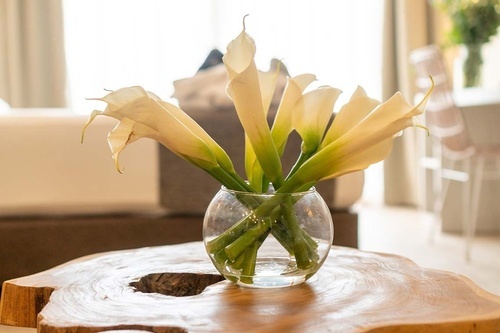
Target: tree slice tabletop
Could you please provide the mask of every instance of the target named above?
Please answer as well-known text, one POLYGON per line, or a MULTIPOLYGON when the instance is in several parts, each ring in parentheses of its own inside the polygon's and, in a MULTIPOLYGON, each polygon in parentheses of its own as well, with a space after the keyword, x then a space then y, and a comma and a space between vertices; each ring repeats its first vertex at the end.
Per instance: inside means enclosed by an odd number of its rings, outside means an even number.
POLYGON ((480 288, 467 278, 453 273, 422 268, 406 258, 394 255, 366 252, 344 247, 333 247, 324 265, 312 279, 300 285, 276 289, 262 289, 242 288, 222 279, 213 267, 201 242, 102 253, 80 258, 38 274, 6 281, 3 286, 0 308, 0 323, 6 325, 36 327, 40 333, 88 333, 108 331, 185 332, 340 332, 344 333, 355 332, 500 332, 500 296, 493 295, 480 288))

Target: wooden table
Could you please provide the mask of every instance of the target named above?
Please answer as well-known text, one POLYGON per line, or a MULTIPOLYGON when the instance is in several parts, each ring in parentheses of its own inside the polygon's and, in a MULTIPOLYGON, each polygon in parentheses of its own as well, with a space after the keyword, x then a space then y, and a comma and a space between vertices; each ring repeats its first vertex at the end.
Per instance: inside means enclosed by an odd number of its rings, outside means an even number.
POLYGON ((371 253, 343 247, 333 247, 326 262, 315 278, 301 285, 279 289, 249 289, 236 286, 220 278, 208 259, 201 242, 103 253, 85 257, 37 274, 4 282, 0 307, 0 323, 17 326, 36 327, 40 333, 85 333, 113 330, 139 330, 149 332, 346 332, 500 332, 500 298, 483 290, 466 278, 452 273, 421 268, 408 259, 394 255, 371 253))

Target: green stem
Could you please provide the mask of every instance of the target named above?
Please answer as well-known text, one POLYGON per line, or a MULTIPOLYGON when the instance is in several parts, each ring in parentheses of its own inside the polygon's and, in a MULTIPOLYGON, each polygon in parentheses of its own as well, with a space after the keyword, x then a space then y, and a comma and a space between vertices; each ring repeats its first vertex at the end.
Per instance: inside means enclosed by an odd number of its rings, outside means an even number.
POLYGON ((257 258, 257 254, 258 250, 265 240, 269 234, 269 230, 258 238, 259 239, 246 248, 243 255, 244 259, 241 269, 240 281, 247 284, 253 284, 253 276, 255 275, 255 271, 257 258))
MULTIPOLYGON (((253 220, 256 218, 261 218, 271 216, 273 221, 277 220, 282 213, 280 205, 285 197, 291 198, 290 196, 278 195, 258 203, 258 207, 253 206, 247 203, 249 207, 253 207, 253 213, 236 223, 217 237, 207 242, 207 250, 211 253, 215 253, 228 246, 235 241, 249 229, 254 224, 253 220)), ((285 241, 283 236, 276 239, 285 241)), ((308 243, 316 243, 312 239, 308 243)), ((290 209, 293 209, 293 201, 290 207, 290 209)), ((294 223, 298 226, 296 219, 294 223)))
POLYGON ((252 227, 247 230, 234 241, 224 248, 227 255, 230 260, 234 260, 249 246, 256 241, 259 237, 265 233, 270 229, 271 223, 269 219, 266 219, 256 222, 256 225, 252 227))
MULTIPOLYGON (((316 241, 299 226, 293 205, 301 198, 287 194, 275 195, 268 198, 255 197, 236 193, 237 199, 251 209, 251 213, 236 223, 230 228, 217 237, 207 242, 207 250, 214 255, 216 261, 230 266, 234 269, 241 270, 242 274, 247 276, 249 280, 244 283, 250 283, 255 270, 257 251, 271 231, 276 239, 296 260, 299 269, 308 269, 316 263, 318 258, 316 241)), ((310 184, 299 186, 298 189, 308 189, 315 184, 311 182, 310 184)), ((283 186, 281 190, 286 190, 283 186)), ((285 183, 290 188, 289 184, 285 183)))
POLYGON ((213 239, 207 242, 206 247, 208 252, 212 253, 216 253, 222 250, 229 245, 244 233, 244 232, 248 227, 249 222, 250 224, 250 217, 246 217, 233 225, 216 238, 213 239))
POLYGON ((301 152, 298 159, 287 176, 285 180, 286 181, 292 176, 295 174, 295 173, 302 165, 304 163, 312 156, 314 152, 312 152, 304 153, 302 150, 301 152))
POLYGON ((307 269, 311 267, 314 263, 310 257, 310 249, 309 245, 304 238, 302 230, 299 225, 297 221, 295 213, 293 209, 293 202, 291 196, 286 196, 286 198, 280 206, 283 213, 283 222, 290 235, 292 241, 290 246, 292 249, 297 262, 297 266, 302 269, 307 269))
MULTIPOLYGON (((253 213, 236 223, 216 238, 207 242, 207 250, 211 253, 215 253, 231 244, 241 236, 245 231, 253 226, 255 218, 260 218, 271 215, 271 212, 275 209, 279 209, 279 202, 272 204, 263 204, 256 208, 253 213)), ((270 199, 265 201, 266 203, 276 197, 270 199)), ((277 201, 276 199, 272 201, 277 201)))
POLYGON ((242 191, 254 193, 257 192, 251 185, 242 178, 241 177, 240 175, 233 171, 234 172, 227 173, 242 186, 244 190, 242 191))
POLYGON ((255 192, 255 190, 238 175, 234 172, 229 173, 226 170, 219 166, 216 167, 211 169, 206 169, 206 173, 207 172, 224 186, 229 189, 234 190, 248 192, 255 192))

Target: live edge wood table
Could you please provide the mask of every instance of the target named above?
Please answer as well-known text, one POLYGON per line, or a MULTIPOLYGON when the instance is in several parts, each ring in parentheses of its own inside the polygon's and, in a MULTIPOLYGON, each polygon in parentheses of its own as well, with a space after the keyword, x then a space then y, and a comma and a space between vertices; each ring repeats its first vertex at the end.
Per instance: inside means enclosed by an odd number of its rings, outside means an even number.
POLYGON ((300 285, 279 289, 254 289, 242 288, 222 279, 212 266, 200 242, 103 253, 81 258, 37 274, 4 282, 0 307, 0 322, 5 325, 36 327, 40 333, 78 333, 135 330, 150 332, 333 332, 500 332, 500 298, 483 290, 464 277, 451 273, 421 268, 409 260, 398 256, 365 252, 349 248, 333 247, 326 262, 315 278, 300 285))

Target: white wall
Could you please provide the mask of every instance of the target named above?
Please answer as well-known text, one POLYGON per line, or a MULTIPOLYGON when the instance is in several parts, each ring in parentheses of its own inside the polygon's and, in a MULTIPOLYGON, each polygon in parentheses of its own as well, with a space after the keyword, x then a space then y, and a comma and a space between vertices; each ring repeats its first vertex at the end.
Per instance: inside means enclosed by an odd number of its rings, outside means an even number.
MULTIPOLYGON (((500 90, 500 32, 488 43, 484 45, 482 49, 483 63, 481 85, 484 89, 493 90, 500 90)), ((459 90, 463 88, 463 63, 466 58, 466 50, 462 47, 458 46, 453 48, 447 57, 451 67, 453 76, 453 88, 459 90)))
POLYGON ((491 41, 491 42, 485 45, 483 51, 484 62, 483 75, 483 82, 485 87, 489 88, 493 88, 500 89, 500 32, 491 41))
POLYGON ((80 144, 80 134, 88 116, 73 114, 67 110, 23 110, 15 109, 0 115, 0 215, 22 214, 83 213, 146 211, 157 207, 159 187, 157 144, 151 140, 143 139, 133 144, 122 152, 121 165, 126 171, 122 175, 116 171, 106 139, 107 134, 115 125, 117 121, 106 117, 98 117, 87 130, 84 144, 80 144))

